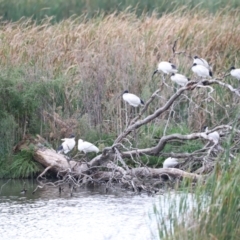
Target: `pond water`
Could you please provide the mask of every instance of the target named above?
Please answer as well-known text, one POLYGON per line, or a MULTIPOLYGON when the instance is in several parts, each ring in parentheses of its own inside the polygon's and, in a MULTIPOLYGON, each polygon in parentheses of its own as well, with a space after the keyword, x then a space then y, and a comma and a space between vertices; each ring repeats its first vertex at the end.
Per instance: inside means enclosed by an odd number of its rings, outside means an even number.
POLYGON ((11 180, 6 184, 7 181, 0 180, 0 240, 15 239, 87 239, 92 240, 119 239, 157 239, 156 225, 151 217, 153 210, 153 204, 158 200, 159 196, 152 197, 145 195, 137 196, 131 193, 117 192, 110 192, 106 194, 104 188, 92 188, 80 189, 73 193, 73 196, 70 195, 70 189, 66 186, 60 196, 58 189, 49 187, 40 189, 32 196, 32 192, 36 186, 35 182, 19 180, 11 180), (28 190, 26 194, 20 194, 24 181, 28 190))
MULTIPOLYGON (((153 196, 141 195, 136 195, 122 190, 108 192, 107 195, 104 187, 78 189, 71 197, 69 186, 65 186, 63 191, 60 195, 58 188, 48 187, 40 189, 33 195, 32 192, 37 186, 36 182, 23 180, 0 180, 0 240, 25 239, 55 239, 60 240, 65 239, 110 240, 140 240, 159 239, 158 236, 156 218, 153 212, 153 206, 162 206, 160 207, 162 213, 167 212, 171 204, 170 204, 165 195, 157 195, 153 196), (24 182, 26 183, 27 194, 20 193, 23 188, 24 182)), ((173 192, 172 196, 175 200, 179 198, 179 194, 173 192)))

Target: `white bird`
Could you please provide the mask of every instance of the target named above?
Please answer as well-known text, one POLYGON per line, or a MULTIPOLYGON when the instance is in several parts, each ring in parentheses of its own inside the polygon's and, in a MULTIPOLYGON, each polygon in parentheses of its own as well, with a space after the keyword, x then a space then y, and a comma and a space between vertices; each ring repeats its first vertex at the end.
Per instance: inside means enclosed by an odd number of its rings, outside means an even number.
POLYGON ((179 163, 177 158, 174 158, 170 157, 166 159, 165 160, 163 163, 163 168, 172 168, 176 167, 179 163))
POLYGON ((212 73, 211 70, 210 70, 204 66, 202 65, 197 65, 195 62, 192 67, 192 71, 198 75, 198 76, 203 78, 212 77, 212 73))
POLYGON ((201 58, 197 57, 199 56, 194 56, 193 61, 193 63, 196 63, 197 65, 201 65, 209 69, 211 69, 210 65, 209 64, 205 59, 201 58))
POLYGON ((177 83, 177 84, 181 86, 185 86, 188 82, 190 79, 181 74, 173 73, 172 72, 171 79, 172 81, 177 83))
POLYGON ((128 92, 128 90, 125 90, 122 95, 124 101, 128 102, 129 104, 130 105, 134 107, 137 107, 141 105, 142 106, 144 105, 144 101, 142 100, 137 96, 133 94, 128 92))
POLYGON ((220 136, 218 132, 217 131, 211 132, 213 133, 208 133, 208 127, 206 126, 205 125, 203 129, 204 129, 207 136, 206 135, 206 139, 207 139, 212 142, 215 144, 213 145, 217 145, 220 139, 220 136))
POLYGON ((163 61, 159 63, 158 66, 157 70, 155 70, 152 76, 153 77, 156 73, 161 71, 162 72, 166 74, 176 73, 178 71, 175 65, 170 62, 164 61, 163 61))
POLYGON ((234 66, 230 68, 230 72, 231 76, 232 76, 237 79, 240 80, 240 69, 236 69, 234 66))
POLYGON ((99 148, 92 144, 92 143, 85 141, 84 141, 81 139, 79 139, 78 142, 78 150, 84 152, 86 154, 90 152, 94 152, 97 153, 99 152, 99 148))
POLYGON ((57 153, 62 153, 62 151, 65 155, 66 154, 71 151, 74 147, 76 143, 75 141, 75 137, 76 136, 72 135, 68 138, 61 139, 63 142, 59 147, 57 150, 57 153))

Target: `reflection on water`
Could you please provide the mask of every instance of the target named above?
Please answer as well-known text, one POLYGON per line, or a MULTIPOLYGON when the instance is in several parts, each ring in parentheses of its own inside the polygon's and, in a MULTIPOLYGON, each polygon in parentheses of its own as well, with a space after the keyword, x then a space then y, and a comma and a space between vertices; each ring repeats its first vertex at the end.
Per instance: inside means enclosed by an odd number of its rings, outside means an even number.
POLYGON ((109 192, 107 195, 104 188, 78 189, 71 198, 69 189, 67 185, 60 196, 57 188, 47 188, 38 190, 33 196, 32 191, 36 188, 36 183, 30 181, 26 181, 26 185, 27 193, 24 195, 20 193, 23 188, 23 181, 12 180, 3 186, 6 181, 0 180, 0 240, 15 239, 79 239, 97 240, 114 239, 124 240, 133 239, 156 239, 157 230, 153 236, 152 230, 156 224, 148 217, 152 212, 154 201, 155 203, 160 196, 150 197, 145 195, 137 196, 129 193, 119 192, 109 192))

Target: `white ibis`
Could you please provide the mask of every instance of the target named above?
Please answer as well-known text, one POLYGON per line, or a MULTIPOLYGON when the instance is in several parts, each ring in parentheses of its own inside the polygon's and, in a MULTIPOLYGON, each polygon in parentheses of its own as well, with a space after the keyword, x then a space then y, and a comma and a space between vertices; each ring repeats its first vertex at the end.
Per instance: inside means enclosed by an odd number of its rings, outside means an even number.
POLYGON ((172 168, 176 167, 179 163, 177 158, 174 158, 170 157, 166 159, 165 160, 163 163, 163 168, 172 168))
POLYGON ((57 153, 62 153, 66 154, 71 151, 74 147, 76 143, 75 141, 75 137, 76 136, 72 135, 68 138, 61 139, 63 142, 59 147, 57 150, 57 153))
POLYGON ((213 145, 217 145, 220 139, 220 136, 218 132, 216 131, 209 133, 208 132, 208 128, 207 126, 203 126, 205 127, 203 128, 207 136, 206 139, 207 139, 213 143, 215 144, 213 145))
POLYGON ((200 77, 205 78, 212 77, 212 73, 211 70, 210 70, 206 67, 202 65, 197 65, 195 62, 192 67, 192 71, 200 77))
POLYGON ((155 70, 152 76, 153 78, 154 74, 156 74, 158 72, 162 72, 168 75, 172 73, 176 73, 178 71, 175 65, 170 62, 164 61, 163 61, 159 63, 158 66, 157 70, 155 70))
POLYGON ((237 70, 233 65, 230 69, 230 72, 231 76, 239 80, 240 80, 240 69, 238 68, 237 70))
POLYGON ((81 151, 85 153, 86 154, 90 152, 94 152, 97 153, 99 152, 99 148, 97 147, 93 144, 89 142, 85 141, 84 141, 81 139, 79 139, 78 142, 78 149, 81 153, 81 151))
POLYGON ((176 73, 172 73, 171 77, 170 77, 172 81, 177 83, 177 84, 181 86, 185 86, 188 82, 190 79, 181 74, 176 73))
POLYGON ((209 69, 211 69, 210 65, 209 64, 205 59, 201 58, 197 57, 199 56, 194 56, 193 61, 193 63, 196 63, 197 65, 201 65, 209 69))
POLYGON ((122 95, 124 101, 126 101, 130 105, 134 107, 142 106, 144 105, 144 101, 137 96, 133 94, 128 92, 128 90, 125 90, 122 95))

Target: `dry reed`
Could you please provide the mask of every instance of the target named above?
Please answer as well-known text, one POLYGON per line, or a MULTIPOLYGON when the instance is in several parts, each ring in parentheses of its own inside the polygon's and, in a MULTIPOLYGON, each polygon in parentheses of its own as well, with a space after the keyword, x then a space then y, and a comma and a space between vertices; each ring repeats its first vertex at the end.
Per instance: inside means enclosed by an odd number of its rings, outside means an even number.
MULTIPOLYGON (((240 47, 240 26, 237 11, 227 15, 220 12, 213 16, 209 15, 202 11, 198 13, 180 10, 158 18, 154 15, 137 17, 131 13, 112 14, 104 17, 98 17, 88 20, 83 16, 77 19, 71 18, 56 24, 51 24, 49 19, 45 19, 40 26, 28 19, 10 23, 2 22, 0 28, 0 60, 1 68, 24 68, 25 80, 29 82, 48 82, 60 77, 65 79, 64 86, 65 102, 63 107, 56 102, 52 110, 52 114, 59 109, 63 109, 61 115, 67 118, 87 117, 91 126, 100 127, 103 132, 119 132, 125 127, 122 101, 117 97, 125 88, 146 100, 162 81, 159 75, 152 80, 151 76, 160 60, 172 60, 179 68, 181 73, 191 77, 191 67, 192 61, 189 56, 199 55, 204 57, 212 64, 215 76, 223 74, 232 64, 239 64, 238 52, 240 47), (183 51, 186 53, 173 56, 172 49, 173 43, 178 37, 177 51, 183 51)), ((148 110, 151 111, 166 100, 160 98, 158 103, 148 110)), ((166 99, 171 94, 171 90, 160 93, 166 99)), ((204 116, 197 126, 201 125, 208 117, 204 116)), ((215 105, 207 107, 214 112, 215 105)), ((56 93, 52 91, 53 99, 57 98, 56 93)), ((223 95, 215 97, 220 99, 223 95)), ((227 97, 230 102, 232 97, 227 97)))

